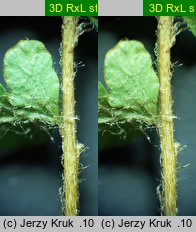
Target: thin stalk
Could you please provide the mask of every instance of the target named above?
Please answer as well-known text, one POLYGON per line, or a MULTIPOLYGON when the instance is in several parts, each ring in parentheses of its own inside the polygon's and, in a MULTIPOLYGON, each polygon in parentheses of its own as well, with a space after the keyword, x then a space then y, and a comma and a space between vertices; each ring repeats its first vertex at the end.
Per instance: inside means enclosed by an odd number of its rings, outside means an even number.
POLYGON ((74 68, 74 49, 78 38, 77 31, 78 17, 63 17, 62 34, 62 116, 63 120, 60 128, 62 139, 63 156, 64 174, 64 191, 63 202, 64 214, 68 216, 74 216, 78 214, 78 170, 79 158, 80 154, 79 147, 76 140, 76 121, 75 108, 74 85, 74 79, 75 75, 74 68))
POLYGON ((160 137, 161 149, 162 176, 163 206, 162 204, 163 214, 168 216, 177 214, 177 201, 176 178, 176 152, 174 140, 173 125, 173 120, 172 103, 173 105, 171 86, 171 71, 170 50, 172 46, 173 36, 173 17, 166 16, 162 16, 158 18, 158 38, 157 42, 158 50, 158 72, 160 83, 159 107, 160 121, 158 128, 160 137))

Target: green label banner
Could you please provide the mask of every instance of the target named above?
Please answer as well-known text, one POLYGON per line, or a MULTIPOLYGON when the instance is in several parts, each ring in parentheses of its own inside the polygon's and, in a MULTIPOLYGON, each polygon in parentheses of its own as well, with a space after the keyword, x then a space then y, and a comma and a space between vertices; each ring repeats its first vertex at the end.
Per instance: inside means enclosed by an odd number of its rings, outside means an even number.
POLYGON ((98 0, 45 0, 45 15, 48 16, 98 16, 98 0))
POLYGON ((196 16, 196 0, 143 0, 143 15, 146 16, 196 16))

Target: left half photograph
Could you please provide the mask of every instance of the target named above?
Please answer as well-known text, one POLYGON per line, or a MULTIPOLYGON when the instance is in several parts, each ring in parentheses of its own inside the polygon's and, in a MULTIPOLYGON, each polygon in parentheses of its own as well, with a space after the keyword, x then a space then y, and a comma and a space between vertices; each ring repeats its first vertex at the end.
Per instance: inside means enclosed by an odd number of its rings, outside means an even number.
POLYGON ((96 17, 78 17, 67 16, 63 17, 1 17, 0 32, 0 61, 1 65, 0 72, 0 183, 1 187, 0 194, 0 216, 94 216, 98 215, 98 161, 97 154, 98 150, 97 125, 97 47, 98 34, 97 29, 98 25, 96 17))

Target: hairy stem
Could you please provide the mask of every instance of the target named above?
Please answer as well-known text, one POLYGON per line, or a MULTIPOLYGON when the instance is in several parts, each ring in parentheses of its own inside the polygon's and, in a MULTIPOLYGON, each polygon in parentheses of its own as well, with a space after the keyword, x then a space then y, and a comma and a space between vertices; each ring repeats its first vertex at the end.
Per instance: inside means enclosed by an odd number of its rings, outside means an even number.
POLYGON ((74 68, 74 50, 76 42, 78 38, 76 30, 78 22, 78 17, 64 17, 63 21, 62 30, 62 113, 63 121, 60 129, 62 138, 63 157, 64 173, 64 190, 65 196, 63 196, 63 200, 64 214, 68 216, 74 216, 78 214, 78 170, 79 158, 80 154, 79 147, 76 140, 76 121, 75 108, 74 85, 74 75, 75 77, 74 68))
POLYGON ((157 43, 158 47, 158 72, 160 83, 159 107, 160 119, 160 123, 158 127, 159 131, 161 146, 161 152, 162 174, 162 180, 163 202, 162 208, 164 215, 168 216, 177 214, 177 202, 176 179, 176 152, 174 140, 173 125, 172 100, 171 83, 170 50, 172 46, 173 36, 173 17, 166 16, 162 16, 158 18, 158 39, 157 43))

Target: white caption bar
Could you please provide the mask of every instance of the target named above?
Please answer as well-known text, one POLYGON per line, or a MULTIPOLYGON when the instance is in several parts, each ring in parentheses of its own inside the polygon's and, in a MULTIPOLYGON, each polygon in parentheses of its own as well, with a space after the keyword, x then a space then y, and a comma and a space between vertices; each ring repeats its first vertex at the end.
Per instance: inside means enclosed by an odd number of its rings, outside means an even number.
POLYGON ((39 217, 13 217, 15 216, 6 217, 0 216, 0 231, 17 231, 24 232, 37 231, 35 232, 44 231, 50 232, 53 231, 65 232, 74 231, 86 231, 84 232, 93 231, 126 231, 130 231, 138 232, 136 231, 151 232, 167 232, 172 232, 176 231, 181 232, 187 231, 188 232, 196 231, 196 217, 191 216, 189 217, 180 217, 182 216, 174 217, 162 217, 164 216, 156 217, 144 217, 130 216, 122 217, 118 216, 114 217, 105 217, 101 216, 93 217, 80 217, 82 216, 74 217, 45 217, 47 216, 39 217))

